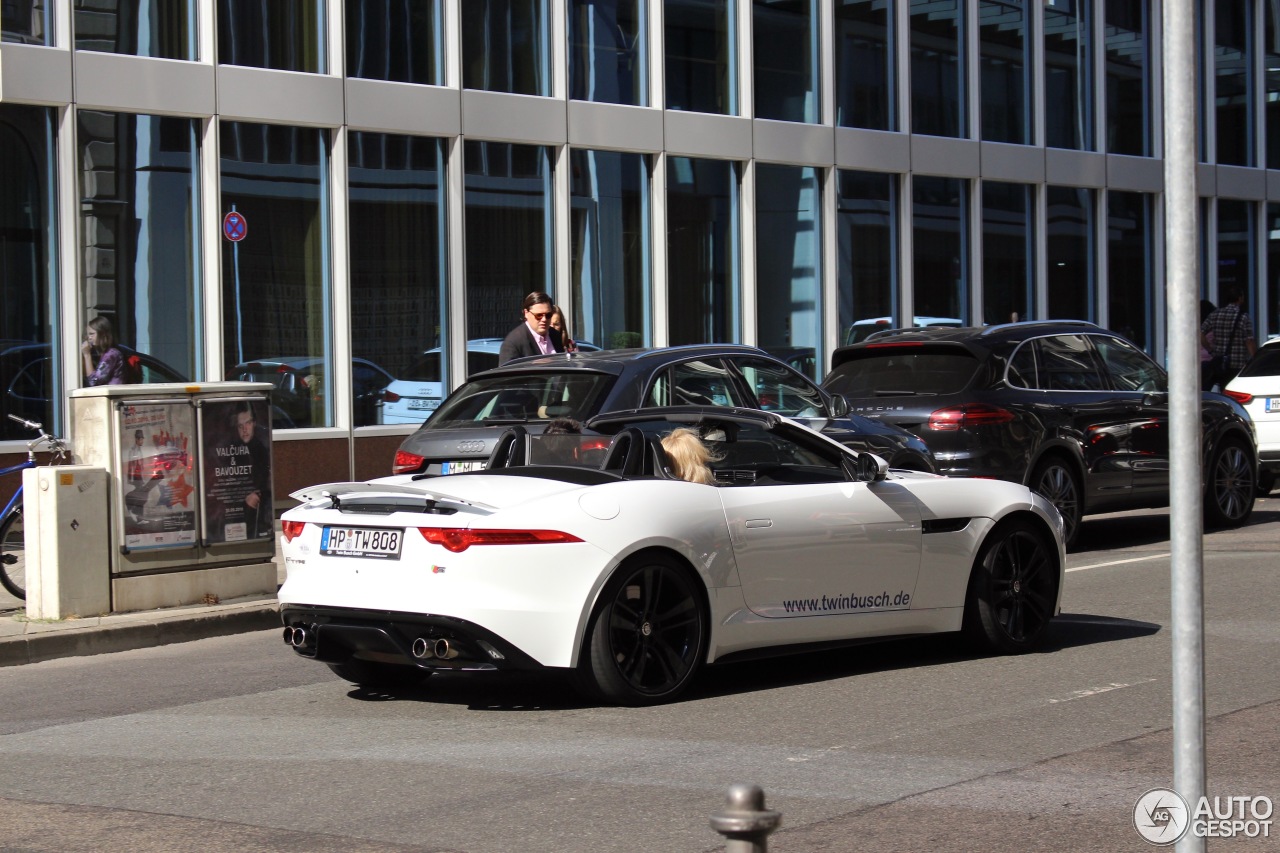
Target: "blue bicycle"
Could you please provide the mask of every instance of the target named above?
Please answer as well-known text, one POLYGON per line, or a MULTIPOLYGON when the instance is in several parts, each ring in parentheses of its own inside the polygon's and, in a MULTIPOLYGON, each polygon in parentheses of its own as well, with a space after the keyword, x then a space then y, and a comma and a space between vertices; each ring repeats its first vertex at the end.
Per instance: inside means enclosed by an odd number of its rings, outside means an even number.
MULTIPOLYGON (((17 598, 26 600, 26 566, 23 515, 23 488, 21 484, 0 513, 0 585, 17 598)), ((28 457, 26 462, 13 466, 0 469, 1 476, 37 466, 36 450, 45 444, 52 455, 51 464, 59 464, 71 454, 65 441, 44 431, 42 424, 10 415, 10 419, 39 434, 37 438, 28 443, 28 457)))

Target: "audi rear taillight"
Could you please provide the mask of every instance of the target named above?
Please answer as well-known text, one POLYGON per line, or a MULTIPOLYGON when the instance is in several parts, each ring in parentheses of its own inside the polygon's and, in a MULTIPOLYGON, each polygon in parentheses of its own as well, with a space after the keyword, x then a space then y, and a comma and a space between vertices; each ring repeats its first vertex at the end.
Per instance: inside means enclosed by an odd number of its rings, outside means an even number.
POLYGON ((1252 402, 1254 398, 1253 395, 1245 392, 1229 390, 1224 390, 1222 393, 1234 400, 1242 405, 1246 405, 1252 402))
POLYGON ((564 532, 551 530, 518 530, 447 528, 416 528, 428 543, 441 545, 450 552, 459 553, 474 545, 520 545, 582 542, 580 538, 564 532))
POLYGON ((986 404, 968 404, 933 411, 928 422, 928 428, 937 431, 954 431, 982 426, 998 425, 1012 421, 1015 415, 1006 409, 986 404))
POLYGON ((397 450, 393 462, 393 473, 397 474, 414 473, 420 470, 425 462, 425 457, 420 455, 401 450, 397 450))
POLYGON ((383 389, 380 395, 383 402, 392 403, 400 401, 401 397, 400 395, 388 389, 383 389))
POLYGON ((285 542, 290 542, 301 534, 305 526, 305 522, 298 521, 282 520, 281 525, 283 538, 285 542))

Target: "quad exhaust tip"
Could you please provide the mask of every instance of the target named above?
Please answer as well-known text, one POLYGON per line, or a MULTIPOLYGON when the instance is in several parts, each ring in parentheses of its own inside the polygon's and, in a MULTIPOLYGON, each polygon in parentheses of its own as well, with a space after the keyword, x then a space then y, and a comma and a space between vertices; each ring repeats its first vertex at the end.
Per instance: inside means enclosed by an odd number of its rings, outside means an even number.
POLYGON ((438 638, 434 640, 424 637, 419 637, 412 643, 411 652, 414 658, 421 660, 435 658, 446 660, 458 657, 459 651, 448 639, 438 638))
POLYGON ((295 648, 301 648, 307 645, 310 639, 309 635, 305 628, 289 626, 283 629, 283 640, 285 644, 290 645, 295 648))

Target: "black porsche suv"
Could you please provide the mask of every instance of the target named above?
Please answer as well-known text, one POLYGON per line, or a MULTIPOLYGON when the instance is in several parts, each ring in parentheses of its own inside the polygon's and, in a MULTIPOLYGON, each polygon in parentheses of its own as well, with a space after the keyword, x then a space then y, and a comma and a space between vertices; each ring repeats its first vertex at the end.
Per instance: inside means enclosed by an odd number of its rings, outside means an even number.
MULTIPOLYGON (((943 475, 989 477, 1024 483, 1051 500, 1065 516, 1067 544, 1074 542, 1082 515, 1169 504, 1169 410, 1167 375, 1159 365, 1123 337, 1084 321, 1047 321, 952 329, 903 330, 835 350, 824 388, 848 402, 851 413, 899 426, 926 440, 943 475)), ((1257 452, 1253 424, 1241 406, 1225 396, 1205 392, 1202 405, 1206 522, 1213 526, 1240 526, 1252 511, 1257 480, 1257 452)))

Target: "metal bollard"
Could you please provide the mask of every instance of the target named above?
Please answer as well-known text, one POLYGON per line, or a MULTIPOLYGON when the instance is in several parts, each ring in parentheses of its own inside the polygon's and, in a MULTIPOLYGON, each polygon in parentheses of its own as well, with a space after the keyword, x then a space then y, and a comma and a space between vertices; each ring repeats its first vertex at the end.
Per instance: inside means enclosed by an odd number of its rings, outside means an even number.
POLYGON ((781 823, 781 812, 766 810, 764 792, 758 785, 733 785, 728 792, 726 808, 711 815, 710 822, 712 828, 727 839, 725 853, 767 853, 767 838, 781 823))

